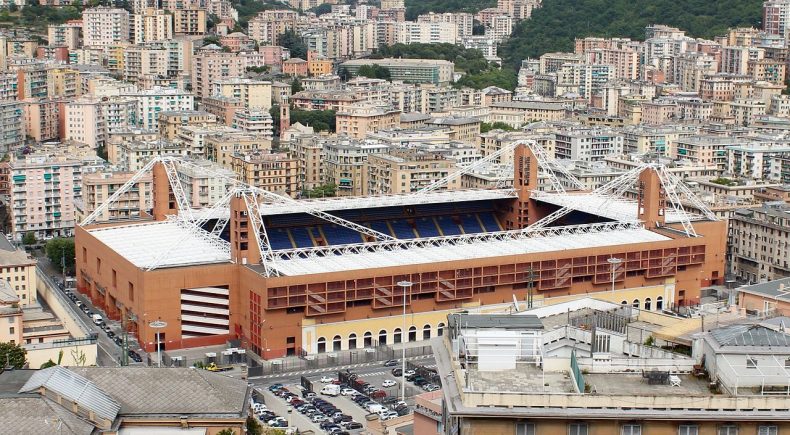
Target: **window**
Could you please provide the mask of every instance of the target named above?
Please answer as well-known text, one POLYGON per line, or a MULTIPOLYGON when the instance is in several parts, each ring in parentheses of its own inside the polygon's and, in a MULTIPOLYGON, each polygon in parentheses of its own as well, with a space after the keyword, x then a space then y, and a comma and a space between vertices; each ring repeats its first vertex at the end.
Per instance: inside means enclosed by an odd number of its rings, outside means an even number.
POLYGON ((758 435, 778 435, 778 427, 774 425, 762 425, 758 426, 758 435))
POLYGON ((115 289, 117 286, 117 273, 115 269, 113 269, 112 272, 112 285, 115 289))
POLYGON ((588 435, 588 427, 586 423, 570 423, 568 426, 568 435, 588 435))
POLYGON ((363 347, 371 347, 372 345, 372 332, 368 331, 364 333, 363 338, 363 347))
POLYGON ((634 299, 633 304, 632 302, 632 307, 638 309, 640 307, 640 303, 639 299, 634 299))
POLYGON ((637 424, 626 424, 622 426, 621 431, 621 435, 641 435, 641 425, 637 424))
POLYGON ((533 423, 516 423, 516 435, 535 435, 536 431, 535 430, 535 424, 533 423))
POLYGON ((413 342, 416 341, 417 331, 416 327, 415 326, 411 326, 408 331, 408 340, 409 342, 413 342))
POLYGON ((349 335, 348 344, 348 348, 351 349, 356 349, 357 347, 357 336, 354 332, 349 335))
POLYGON ((387 343, 387 331, 385 330, 380 330, 379 333, 379 345, 386 345, 387 343))
POLYGON ((746 364, 746 368, 757 368, 757 360, 752 357, 748 356, 747 357, 746 364))
POLYGON ((15 334, 15 328, 13 327, 9 327, 9 334, 11 335, 15 334))
POLYGON ((323 337, 319 337, 317 341, 317 353, 325 353, 326 351, 326 339, 323 337))
POLYGON ((443 330, 445 326, 444 323, 438 323, 437 328, 437 336, 443 336, 443 330))
POLYGON ((333 339, 333 351, 340 351, 342 346, 342 340, 340 336, 339 335, 335 335, 333 339))
POLYGON ((134 287, 133 283, 129 282, 128 284, 128 288, 129 296, 130 301, 134 301, 134 287))
POLYGON ((718 428, 717 435, 738 435, 738 427, 735 425, 723 425, 718 428))
POLYGON ((699 428, 697 425, 691 424, 683 424, 679 426, 678 431, 678 435, 698 435, 699 428))
POLYGON ((102 262, 100 258, 97 258, 96 261, 96 267, 97 275, 101 275, 101 264, 102 262))
POLYGON ((647 310, 651 310, 651 302, 652 304, 651 298, 646 298, 644 302, 644 309, 647 310))
POLYGON ((423 340, 427 340, 431 338, 431 326, 426 324, 423 328, 423 340))
POLYGON ((656 310, 662 310, 663 308, 663 298, 662 296, 658 296, 656 299, 656 310))
POLYGON ((401 334, 402 336, 401 330, 400 328, 396 328, 393 333, 393 343, 401 343, 402 339, 401 334))

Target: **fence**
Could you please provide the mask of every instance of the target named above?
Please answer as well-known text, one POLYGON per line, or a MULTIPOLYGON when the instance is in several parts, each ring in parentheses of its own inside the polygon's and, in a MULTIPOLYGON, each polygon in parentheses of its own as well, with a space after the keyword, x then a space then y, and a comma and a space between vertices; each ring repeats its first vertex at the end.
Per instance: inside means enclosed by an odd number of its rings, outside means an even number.
MULTIPOLYGON (((250 370, 249 376, 261 376, 300 371, 346 366, 350 365, 383 361, 401 358, 403 351, 389 346, 377 346, 379 347, 342 351, 297 357, 290 357, 274 360, 263 361, 259 370, 250 370)), ((432 350, 431 346, 406 347, 406 359, 419 356, 432 355, 432 350)))

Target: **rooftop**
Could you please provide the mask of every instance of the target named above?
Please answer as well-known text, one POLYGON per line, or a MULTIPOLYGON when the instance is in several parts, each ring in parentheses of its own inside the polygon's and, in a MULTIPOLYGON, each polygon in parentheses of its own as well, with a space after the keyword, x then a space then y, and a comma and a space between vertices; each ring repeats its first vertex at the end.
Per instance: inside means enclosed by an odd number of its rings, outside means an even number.
POLYGON ((173 267, 202 264, 223 263, 230 261, 229 250, 224 243, 219 243, 204 232, 193 232, 174 221, 169 221, 150 222, 92 229, 88 231, 99 241, 109 247, 139 268, 147 268, 158 263, 160 268, 165 267, 173 267))
POLYGON ((399 241, 275 251, 275 258, 270 266, 285 276, 327 273, 354 270, 424 264, 538 253, 597 247, 606 247, 671 240, 669 238, 634 224, 603 224, 594 226, 558 227, 527 234, 517 231, 493 233, 471 236, 442 237, 423 239, 406 244, 399 241))
POLYGON ((737 290, 744 292, 761 296, 765 296, 776 299, 781 299, 785 301, 790 301, 790 277, 777 280, 751 285, 741 287, 737 290))

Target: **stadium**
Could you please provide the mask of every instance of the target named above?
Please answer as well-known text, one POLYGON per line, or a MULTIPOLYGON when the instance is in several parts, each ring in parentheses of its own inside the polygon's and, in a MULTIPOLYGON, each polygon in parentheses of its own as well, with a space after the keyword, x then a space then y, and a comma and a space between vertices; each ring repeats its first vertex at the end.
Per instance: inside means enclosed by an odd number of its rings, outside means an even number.
POLYGON ((167 157, 154 159, 76 228, 77 286, 114 319, 127 319, 128 328, 149 352, 158 345, 170 349, 217 344, 238 338, 247 349, 265 358, 336 351, 425 339, 442 334, 447 312, 469 307, 632 288, 656 288, 656 294, 635 304, 653 310, 698 302, 701 287, 723 283, 727 224, 710 213, 686 214, 681 203, 691 201, 697 210, 706 210, 682 182, 658 165, 645 163, 593 192, 565 189, 572 176, 546 157, 540 146, 524 140, 450 176, 455 177, 507 155, 513 158, 514 187, 486 190, 443 190, 446 178, 415 194, 295 200, 238 183, 211 209, 191 209, 176 174, 176 165, 190 163, 167 157), (153 208, 138 221, 96 222, 98 216, 147 172, 153 173, 153 208), (166 322, 158 341, 149 323, 156 319, 166 322), (400 329, 404 299, 408 313, 408 331, 400 329))

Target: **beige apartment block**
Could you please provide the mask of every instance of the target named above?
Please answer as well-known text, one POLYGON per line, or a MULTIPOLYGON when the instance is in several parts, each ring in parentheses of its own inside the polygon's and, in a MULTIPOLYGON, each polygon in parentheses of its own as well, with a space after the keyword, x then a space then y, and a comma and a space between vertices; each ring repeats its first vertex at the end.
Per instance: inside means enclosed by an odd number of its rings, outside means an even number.
POLYGON ((214 82, 214 90, 213 95, 219 95, 230 98, 237 98, 241 100, 245 108, 269 110, 272 105, 272 83, 269 81, 263 81, 237 77, 226 79, 218 80, 214 82))
POLYGON ((298 160, 284 153, 251 152, 253 153, 236 154, 231 157, 231 166, 240 181, 260 188, 267 191, 294 197, 301 191, 300 187, 302 175, 299 170, 298 160))
POLYGON ((270 152, 272 147, 272 141, 261 134, 255 134, 237 132, 233 133, 212 134, 205 137, 204 141, 205 151, 205 157, 227 169, 233 169, 232 164, 232 158, 234 154, 249 154, 257 152, 270 152))
MULTIPOLYGON (((134 173, 130 172, 97 172, 83 175, 83 188, 82 199, 76 206, 77 220, 81 220, 92 213, 122 186, 130 180, 134 173)), ((139 210, 148 210, 152 208, 152 178, 151 174, 146 174, 102 213, 96 219, 100 222, 116 221, 140 218, 139 210)))
POLYGON ((192 86, 196 97, 201 98, 207 97, 212 95, 212 88, 217 81, 231 78, 242 77, 245 71, 243 59, 234 53, 224 52, 218 49, 200 49, 193 57, 193 61, 191 75, 192 86))
POLYGON ((152 41, 165 41, 173 38, 173 23, 174 25, 173 15, 162 9, 148 8, 141 13, 132 15, 130 22, 131 42, 135 44, 140 44, 152 41))
POLYGON ((129 13, 123 9, 100 6, 88 9, 83 12, 83 45, 87 47, 106 47, 118 42, 128 42, 130 33, 129 13))
MULTIPOLYGON (((440 155, 429 153, 417 152, 413 150, 398 150, 382 154, 369 156, 366 163, 367 181, 367 195, 373 195, 413 193, 446 177, 457 170, 454 160, 449 160, 440 155)), ((459 178, 449 182, 445 189, 450 190, 457 189, 460 184, 459 178)))
POLYGON ((336 114, 336 130, 338 135, 345 135, 357 139, 361 139, 366 137, 368 133, 374 133, 379 130, 397 127, 400 125, 400 111, 385 107, 381 107, 365 105, 355 105, 341 111, 336 114))
MULTIPOLYGON (((9 243, 5 237, 0 237, 0 282, 8 283, 8 288, 17 298, 17 304, 21 307, 37 303, 37 297, 36 286, 37 282, 36 265, 36 261, 32 256, 22 249, 18 249, 9 243)), ((22 334, 20 322, 19 334, 22 334)), ((7 341, 0 338, 0 342, 7 341)))
POLYGON ((165 111, 158 114, 158 123, 159 133, 162 139, 172 140, 176 138, 180 127, 191 125, 213 125, 217 123, 217 117, 210 113, 202 111, 165 111))

